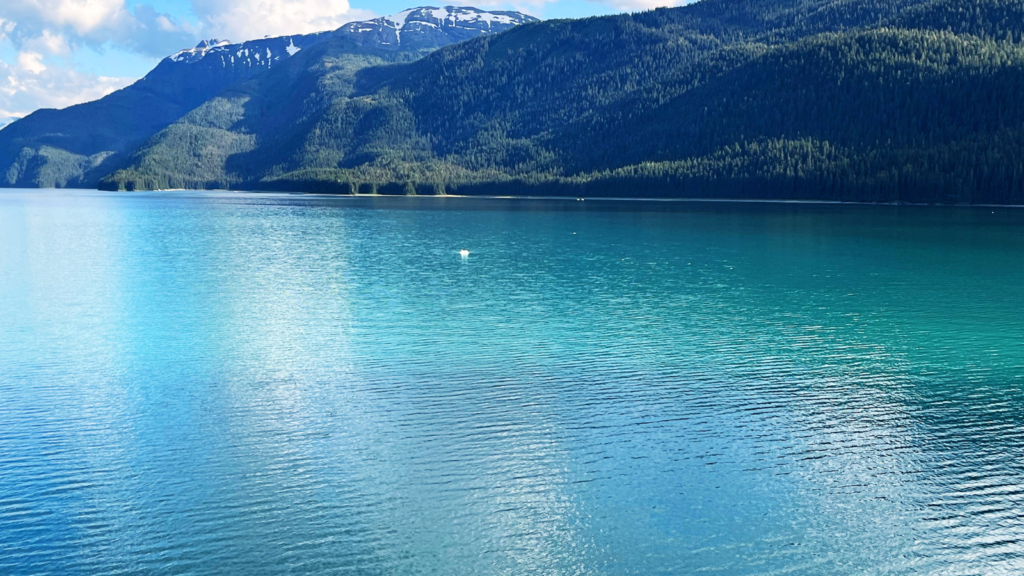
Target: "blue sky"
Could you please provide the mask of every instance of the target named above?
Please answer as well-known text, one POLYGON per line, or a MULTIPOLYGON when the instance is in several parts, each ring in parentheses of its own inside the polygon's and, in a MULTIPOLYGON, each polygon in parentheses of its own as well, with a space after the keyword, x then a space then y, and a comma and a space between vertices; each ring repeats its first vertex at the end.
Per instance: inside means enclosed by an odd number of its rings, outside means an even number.
MULTIPOLYGON (((60 108, 97 98, 133 82, 153 68, 160 59, 184 48, 192 47, 202 38, 218 38, 239 41, 261 37, 329 30, 348 22, 397 13, 407 8, 431 4, 426 0, 231 0, 0 0, 0 118, 23 116, 39 108, 60 108)), ((463 0, 453 3, 489 9, 518 10, 544 19, 596 15, 682 4, 684 0, 463 0)))

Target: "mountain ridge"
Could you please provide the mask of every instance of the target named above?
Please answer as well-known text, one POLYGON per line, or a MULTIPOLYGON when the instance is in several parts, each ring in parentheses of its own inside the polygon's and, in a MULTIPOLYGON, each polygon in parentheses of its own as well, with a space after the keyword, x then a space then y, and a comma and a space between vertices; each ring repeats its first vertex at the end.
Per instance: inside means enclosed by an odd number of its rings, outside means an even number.
MULTIPOLYGON (((231 110, 214 132, 186 117, 152 139, 127 167, 101 182, 109 189, 226 188, 357 193, 438 193, 518 195, 701 197, 948 203, 1024 203, 1024 177, 1019 161, 1024 135, 1024 112, 1009 95, 1024 89, 1024 53, 1018 41, 1024 9, 1002 0, 969 3, 962 0, 784 0, 768 6, 752 0, 707 0, 684 7, 617 16, 534 23, 447 47, 416 61, 388 63, 340 73, 314 67, 289 71, 316 90, 281 89, 265 83, 273 74, 255 81, 219 110, 231 110), (256 112, 283 98, 302 106, 295 123, 265 124, 256 112), (245 135, 245 146, 220 159, 202 153, 245 135), (976 15, 953 26, 949 14, 968 13, 976 15), (207 164, 185 163, 197 153, 207 164), (188 145, 203 133, 202 148, 188 145)), ((209 103, 199 108, 209 120, 220 113, 209 103)))
POLYGON ((520 13, 490 12, 468 7, 423 7, 403 11, 405 20, 432 24, 400 30, 406 45, 386 45, 379 41, 390 28, 385 17, 359 23, 349 23, 333 31, 257 39, 233 44, 223 40, 204 40, 194 48, 182 50, 161 60, 153 70, 138 81, 99 100, 58 110, 46 109, 36 111, 10 127, 0 129, 0 185, 24 187, 95 187, 100 178, 125 165, 129 155, 157 132, 224 90, 265 72, 280 63, 329 38, 343 42, 349 51, 370 57, 374 61, 413 59, 439 47, 477 35, 495 32, 536 18, 520 13), (483 15, 497 19, 480 25, 483 15))
POLYGON ((435 49, 402 51, 403 29, 426 29, 437 23, 431 10, 378 21, 360 37, 330 37, 200 103, 152 135, 114 169, 102 164, 92 172, 103 189, 223 188, 373 194, 466 194, 739 198, 934 203, 1024 204, 1024 110, 1013 95, 1024 92, 1024 4, 1007 0, 781 0, 769 4, 756 0, 705 0, 682 7, 583 19, 530 22, 435 49), (373 37, 372 48, 359 43, 373 37))

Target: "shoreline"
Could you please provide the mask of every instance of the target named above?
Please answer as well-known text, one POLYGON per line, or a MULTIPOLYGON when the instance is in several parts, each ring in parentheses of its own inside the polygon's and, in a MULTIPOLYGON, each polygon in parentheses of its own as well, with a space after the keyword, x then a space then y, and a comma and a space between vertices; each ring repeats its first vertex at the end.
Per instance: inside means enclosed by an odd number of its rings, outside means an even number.
MULTIPOLYGON (((537 196, 460 195, 451 194, 441 195, 368 195, 334 194, 308 192, 295 192, 229 191, 233 193, 275 194, 337 198, 440 198, 511 200, 532 200, 578 202, 586 201, 595 202, 605 201, 624 202, 652 202, 675 203, 685 202, 708 203, 746 203, 831 205, 909 207, 947 207, 970 208, 1024 208, 1024 204, 1001 205, 997 204, 943 204, 898 202, 900 203, 794 199, 756 199, 734 198, 667 198, 645 197, 585 197, 537 196)), ((194 190, 188 192, 204 192, 194 190)))
POLYGON ((433 195, 342 194, 309 192, 212 189, 207 190, 195 189, 172 189, 117 191, 111 191, 92 188, 0 188, 0 192, 7 191, 98 192, 104 194, 141 194, 182 193, 199 195, 208 194, 235 194, 314 197, 344 199, 444 199, 521 200, 576 202, 669 203, 739 203, 813 205, 917 207, 980 208, 1001 208, 1024 209, 1024 204, 939 204, 933 203, 840 201, 832 200, 794 199, 718 198, 668 198, 646 197, 581 197, 518 195, 461 195, 455 194, 433 195))

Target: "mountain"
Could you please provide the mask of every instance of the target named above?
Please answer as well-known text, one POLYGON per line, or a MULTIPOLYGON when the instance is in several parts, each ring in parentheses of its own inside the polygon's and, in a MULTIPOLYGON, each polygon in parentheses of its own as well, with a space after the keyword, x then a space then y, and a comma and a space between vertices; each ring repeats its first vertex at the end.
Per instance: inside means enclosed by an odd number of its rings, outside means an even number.
POLYGON ((535 18, 518 12, 502 11, 484 11, 476 8, 447 6, 442 8, 424 7, 407 10, 395 15, 362 22, 347 23, 337 31, 335 35, 345 35, 361 46, 382 47, 393 50, 406 50, 427 51, 488 34, 501 32, 520 24, 539 21, 535 18))
POLYGON ((260 39, 234 44, 229 41, 212 39, 164 59, 145 78, 100 100, 59 110, 39 110, 0 132, 0 185, 22 187, 94 187, 100 178, 126 165, 133 151, 159 131, 229 87, 264 74, 298 54, 329 39, 339 51, 351 55, 349 66, 413 60, 436 48, 482 35, 504 31, 516 25, 537 19, 517 12, 489 12, 467 7, 425 8, 404 11, 398 15, 345 25, 333 32, 260 39))
POLYGON ((201 89, 174 94, 189 100, 141 129, 133 123, 140 105, 115 107, 116 97, 101 100, 74 133, 80 141, 94 142, 91 154, 51 145, 73 125, 66 117, 47 132, 42 112, 0 131, 0 158, 13 158, 7 181, 43 185, 91 185, 112 189, 222 188, 394 194, 425 193, 757 198, 900 202, 1024 204, 1024 108, 1016 101, 1024 86, 1024 3, 1006 0, 705 0, 683 7, 577 20, 533 21, 506 13, 424 8, 345 27, 312 40, 270 39, 235 46, 214 40, 170 58, 139 84, 154 80, 148 94, 163 90, 160 67, 189 66, 201 89), (102 138, 123 132, 137 137, 116 149, 102 138), (239 75, 216 86, 220 74, 239 75))
POLYGON ((364 67, 345 65, 344 50, 328 42, 266 74, 222 93, 155 135, 132 157, 130 165, 105 178, 100 185, 108 189, 229 188, 371 193, 425 193, 768 198, 961 203, 1024 203, 1024 109, 1016 99, 1024 87, 1024 3, 999 0, 705 0, 688 6, 627 15, 531 23, 443 48, 419 60, 364 67))
POLYGON ((0 118, 0 129, 3 129, 5 127, 18 120, 20 118, 14 117, 7 117, 3 118, 0 118))

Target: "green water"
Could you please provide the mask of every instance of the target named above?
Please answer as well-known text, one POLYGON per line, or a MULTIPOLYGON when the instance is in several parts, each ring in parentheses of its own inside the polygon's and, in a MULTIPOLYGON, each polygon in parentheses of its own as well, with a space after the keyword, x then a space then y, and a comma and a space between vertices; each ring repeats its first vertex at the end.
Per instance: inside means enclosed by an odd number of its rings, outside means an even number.
POLYGON ((0 574, 1013 574, 1024 570, 1024 210, 1006 209, 702 203, 633 203, 424 198, 335 199, 305 196, 6 191, 0 193, 0 574))

